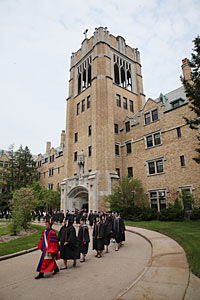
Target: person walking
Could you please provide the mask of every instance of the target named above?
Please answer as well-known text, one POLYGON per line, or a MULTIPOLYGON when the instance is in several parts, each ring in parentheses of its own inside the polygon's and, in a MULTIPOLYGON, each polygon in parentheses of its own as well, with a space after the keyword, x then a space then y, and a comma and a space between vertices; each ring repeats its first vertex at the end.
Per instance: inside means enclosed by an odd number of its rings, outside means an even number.
POLYGON ((46 228, 43 233, 39 242, 38 247, 42 252, 42 254, 36 271, 40 273, 35 277, 35 279, 39 279, 44 278, 44 273, 51 272, 53 272, 53 276, 54 275, 59 272, 59 269, 56 263, 56 259, 59 259, 58 246, 58 240, 55 232, 52 228, 53 223, 52 223, 50 219, 46 219, 46 228))
POLYGON ((117 244, 116 247, 115 251, 118 251, 121 246, 123 241, 125 241, 125 227, 124 222, 122 218, 120 218, 118 210, 117 212, 116 210, 114 220, 113 218, 112 228, 114 235, 115 240, 117 244))
POLYGON ((104 249, 104 238, 105 234, 104 225, 102 221, 101 222, 99 216, 96 216, 95 225, 94 223, 93 232, 93 250, 96 250, 97 252, 96 256, 97 258, 101 258, 102 257, 102 253, 104 249))
POLYGON ((80 262, 85 262, 85 258, 88 252, 88 249, 90 241, 88 226, 86 225, 86 221, 84 217, 82 217, 80 221, 80 225, 78 233, 79 248, 80 252, 82 255, 82 260, 81 258, 80 262))
POLYGON ((65 224, 61 228, 58 235, 58 240, 60 252, 60 257, 63 259, 64 265, 65 266, 60 269, 62 270, 67 269, 67 261, 69 260, 73 260, 73 267, 77 266, 76 265, 76 259, 78 259, 80 258, 80 254, 79 250, 78 243, 76 236, 76 231, 73 225, 70 220, 71 219, 65 219, 65 224))

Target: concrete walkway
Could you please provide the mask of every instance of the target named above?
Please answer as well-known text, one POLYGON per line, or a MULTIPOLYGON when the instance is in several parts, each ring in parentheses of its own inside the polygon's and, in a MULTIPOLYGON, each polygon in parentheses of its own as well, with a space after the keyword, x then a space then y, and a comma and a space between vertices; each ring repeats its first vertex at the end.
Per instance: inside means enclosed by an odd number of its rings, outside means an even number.
MULTIPOLYGON (((142 300, 146 299, 151 300, 200 300, 200 279, 195 276, 190 272, 184 251, 175 241, 163 235, 153 231, 134 227, 127 227, 127 240, 124 246, 118 252, 114 252, 115 244, 110 244, 110 252, 100 259, 95 258, 95 252, 90 249, 87 258, 87 262, 82 264, 78 263, 77 267, 73 269, 71 260, 69 263, 69 269, 65 270, 54 276, 48 273, 45 279, 38 280, 34 280, 35 270, 40 257, 40 251, 36 251, 21 256, 8 259, 0 262, 0 299, 8 300, 13 299, 21 300, 38 299, 61 299, 65 298, 73 300, 77 299, 84 300, 89 299, 102 300, 142 300)), ((59 261, 57 265, 62 266, 62 261, 59 261)), ((53 227, 59 230, 59 225, 53 227)))
POLYGON ((115 299, 122 300, 142 300, 146 299, 151 300, 182 300, 180 299, 189 300, 200 300, 200 279, 191 273, 189 268, 184 250, 179 244, 172 239, 162 234, 152 231, 134 227, 126 227, 129 231, 144 237, 152 244, 152 259, 147 269, 129 288, 125 293, 123 293, 115 299))
MULTIPOLYGON (((127 232, 126 237, 127 240, 124 246, 117 252, 115 251, 115 243, 110 245, 109 253, 104 253, 103 258, 99 259, 95 257, 96 252, 90 249, 87 257, 87 261, 82 264, 78 261, 76 269, 72 267, 72 261, 69 261, 69 268, 60 272, 54 276, 48 273, 45 279, 36 280, 33 278, 37 275, 36 268, 42 251, 36 251, 23 255, 5 260, 0 261, 0 299, 5 300, 36 300, 34 299, 43 300, 67 299, 74 300, 110 300, 117 297, 120 293, 126 290, 143 272, 151 259, 152 249, 149 243, 143 237, 127 232)), ((62 259, 58 263, 60 268, 62 265, 62 259)), ((54 228, 59 229, 56 225, 54 228)))

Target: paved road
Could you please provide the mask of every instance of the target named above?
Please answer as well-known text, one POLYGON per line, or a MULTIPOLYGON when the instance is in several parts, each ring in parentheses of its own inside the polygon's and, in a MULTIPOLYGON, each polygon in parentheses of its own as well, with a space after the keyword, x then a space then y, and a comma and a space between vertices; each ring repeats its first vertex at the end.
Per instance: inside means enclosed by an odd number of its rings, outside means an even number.
MULTIPOLYGON (((41 253, 39 250, 28 254, 6 260, 0 262, 0 300, 33 300, 37 299, 41 300, 52 299, 88 300, 92 299, 99 300, 112 300, 132 284, 144 270, 151 258, 151 247, 148 241, 134 233, 126 232, 126 243, 118 252, 114 252, 115 244, 110 245, 109 253, 104 253, 103 258, 95 258, 96 252, 90 249, 87 258, 87 262, 82 264, 79 261, 76 268, 72 268, 72 261, 69 262, 67 270, 60 271, 57 275, 53 276, 49 274, 43 279, 35 280, 36 273, 36 269, 41 253)), ((62 259, 58 263, 59 267, 62 266, 62 259)))

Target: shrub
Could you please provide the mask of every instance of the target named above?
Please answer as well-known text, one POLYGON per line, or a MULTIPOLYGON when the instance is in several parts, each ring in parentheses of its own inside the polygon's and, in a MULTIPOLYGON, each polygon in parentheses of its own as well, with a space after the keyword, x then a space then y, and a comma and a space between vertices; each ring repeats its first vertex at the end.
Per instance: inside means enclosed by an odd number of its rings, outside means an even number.
POLYGON ((194 208, 191 213, 190 215, 190 219, 192 220, 196 220, 200 219, 200 208, 194 208))
POLYGON ((158 219, 162 221, 180 221, 184 220, 184 211, 182 207, 181 200, 180 202, 177 198, 174 203, 174 204, 169 203, 167 208, 163 209, 162 209, 158 215, 158 219))

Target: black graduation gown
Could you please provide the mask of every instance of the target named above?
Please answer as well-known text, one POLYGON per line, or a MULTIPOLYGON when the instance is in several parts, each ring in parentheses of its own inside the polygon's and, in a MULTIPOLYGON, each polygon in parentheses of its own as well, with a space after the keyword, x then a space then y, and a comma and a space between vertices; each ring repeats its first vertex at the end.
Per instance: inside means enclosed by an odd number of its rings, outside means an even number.
POLYGON ((61 243, 60 248, 60 257, 65 260, 75 259, 79 259, 80 258, 79 245, 78 241, 76 237, 76 233, 75 229, 72 225, 68 226, 65 225, 61 227, 61 228, 58 235, 58 241, 62 242, 61 243), (66 242, 68 242, 67 246, 63 244, 66 242))
POLYGON ((89 213, 88 218, 89 224, 92 228, 93 225, 94 219, 94 214, 90 213, 89 213))
POLYGON ((104 244, 108 246, 110 244, 110 240, 112 236, 112 220, 108 222, 106 221, 104 225, 105 227, 105 239, 104 244))
POLYGON ((78 233, 79 249, 80 253, 85 254, 89 253, 88 252, 88 248, 90 240, 89 233, 87 225, 80 225, 78 233))
POLYGON ((98 250, 96 251, 103 250, 104 250, 104 243, 105 231, 104 224, 101 222, 94 224, 93 233, 93 250, 98 250))
POLYGON ((114 218, 112 222, 112 228, 114 235, 114 237, 117 243, 119 243, 123 241, 125 241, 125 229, 126 231, 123 219, 119 218, 114 218))

